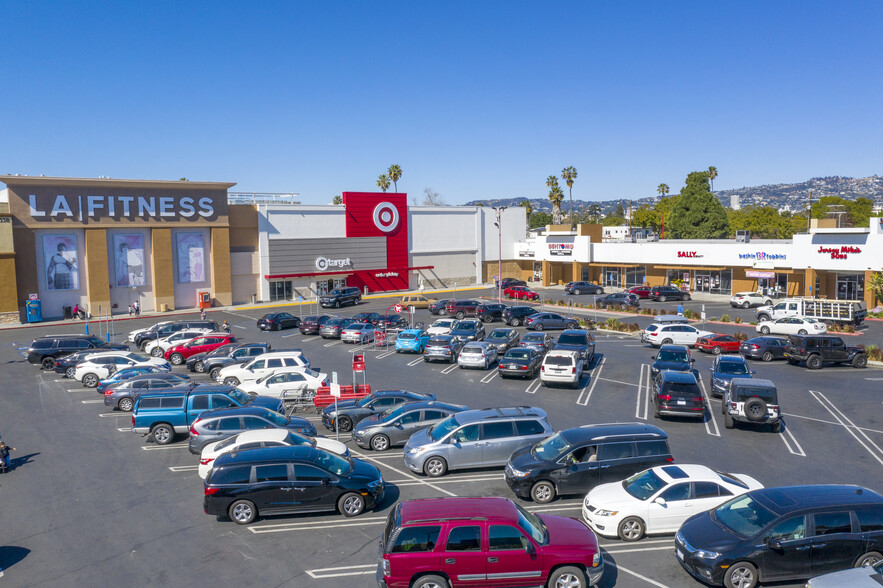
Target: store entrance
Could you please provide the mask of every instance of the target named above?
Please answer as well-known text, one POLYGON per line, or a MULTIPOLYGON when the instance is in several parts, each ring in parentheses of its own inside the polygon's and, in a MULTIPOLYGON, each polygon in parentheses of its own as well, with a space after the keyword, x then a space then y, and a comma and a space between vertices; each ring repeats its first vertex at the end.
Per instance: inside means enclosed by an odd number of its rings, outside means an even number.
POLYGON ((838 274, 837 279, 837 299, 846 300, 861 300, 864 296, 864 276, 861 274, 838 274))

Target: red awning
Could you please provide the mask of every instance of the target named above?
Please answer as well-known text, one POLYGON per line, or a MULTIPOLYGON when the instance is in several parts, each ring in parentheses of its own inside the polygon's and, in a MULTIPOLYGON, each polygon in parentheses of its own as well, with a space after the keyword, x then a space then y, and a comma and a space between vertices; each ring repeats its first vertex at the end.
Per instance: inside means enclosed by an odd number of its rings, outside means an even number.
POLYGON ((319 272, 292 274, 285 274, 263 275, 266 280, 276 279, 297 278, 306 277, 344 275, 359 273, 375 273, 398 272, 404 272, 416 270, 425 270, 434 269, 434 266, 413 266, 415 267, 395 268, 387 268, 364 270, 348 270, 329 272, 319 272))

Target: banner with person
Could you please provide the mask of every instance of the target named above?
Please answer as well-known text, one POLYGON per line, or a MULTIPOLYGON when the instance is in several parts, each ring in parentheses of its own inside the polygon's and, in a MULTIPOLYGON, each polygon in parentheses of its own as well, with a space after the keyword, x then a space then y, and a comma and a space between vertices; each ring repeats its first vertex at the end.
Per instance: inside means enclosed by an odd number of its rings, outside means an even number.
POLYGON ((113 234, 113 246, 115 254, 115 285, 119 287, 133 287, 145 285, 144 246, 143 234, 113 234))
POLYGON ((205 281, 205 256, 204 237, 203 233, 177 233, 177 256, 178 283, 196 283, 205 281))
POLYGON ((47 287, 48 291, 79 290, 79 276, 77 242, 76 234, 64 234, 62 235, 43 235, 43 248, 47 287))

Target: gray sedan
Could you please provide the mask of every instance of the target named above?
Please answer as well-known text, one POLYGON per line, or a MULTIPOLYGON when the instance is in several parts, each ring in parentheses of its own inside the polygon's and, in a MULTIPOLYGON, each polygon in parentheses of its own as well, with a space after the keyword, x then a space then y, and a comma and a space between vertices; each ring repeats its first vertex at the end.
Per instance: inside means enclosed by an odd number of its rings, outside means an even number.
POLYGON ((116 408, 124 412, 131 412, 138 395, 148 391, 157 391, 182 385, 190 381, 189 377, 183 374, 165 373, 139 375, 109 387, 104 393, 104 404, 112 408, 116 408))
POLYGON ((362 448, 371 448, 378 451, 383 451, 393 446, 400 446, 405 444, 412 434, 416 432, 432 426, 455 413, 467 410, 466 406, 443 403, 436 401, 419 401, 407 403, 389 410, 381 414, 370 417, 360 422, 352 434, 353 440, 362 448))

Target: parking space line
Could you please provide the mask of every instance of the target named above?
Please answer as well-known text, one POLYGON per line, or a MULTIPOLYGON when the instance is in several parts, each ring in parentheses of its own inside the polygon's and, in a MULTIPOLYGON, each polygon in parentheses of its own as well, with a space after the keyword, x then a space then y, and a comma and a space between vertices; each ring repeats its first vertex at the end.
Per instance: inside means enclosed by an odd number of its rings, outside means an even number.
POLYGON ((422 357, 420 357, 407 363, 407 366, 411 367, 415 366, 424 361, 422 357))
POLYGON ((589 373, 591 381, 590 385, 583 389, 583 391, 577 399, 577 405, 587 406, 594 390, 600 378, 600 375, 606 362, 606 356, 601 358, 601 361, 589 373), (583 399, 583 395, 588 388, 588 392, 583 399))
POLYGON ((448 374, 454 371, 459 367, 457 363, 454 363, 449 366, 441 370, 440 374, 448 374))
POLYGON ((526 393, 533 394, 537 392, 542 383, 540 379, 536 379, 529 384, 525 391, 526 393))
MULTIPOLYGON (((780 413, 784 416, 809 420, 826 424, 835 425, 840 425, 840 423, 833 421, 800 415, 795 414, 791 413, 780 413)), ((883 430, 879 430, 871 428, 865 427, 856 427, 857 429, 870 432, 879 434, 883 434, 883 430)))
POLYGON ((647 420, 648 414, 650 374, 650 366, 647 364, 641 364, 641 368, 639 374, 639 379, 636 404, 636 418, 643 420, 647 420))
POLYGON ((709 435, 713 436, 720 437, 720 433, 719 428, 714 417, 714 412, 711 408, 711 404, 709 396, 704 383, 704 380, 698 378, 702 393, 705 399, 706 408, 709 418, 704 422, 706 431, 709 435), (708 424, 711 423, 711 426, 708 424))
POLYGON ((94 404, 103 403, 104 399, 102 398, 100 399, 95 399, 81 400, 80 402, 83 404, 94 404))
POLYGON ((100 418, 123 417, 131 417, 131 413, 121 412, 112 412, 108 413, 102 413, 98 415, 100 418))
POLYGON ((480 380, 480 382, 485 384, 489 383, 500 374, 498 370, 494 370, 480 380))
POLYGON ((388 357, 388 356, 396 354, 397 353, 393 350, 394 351, 388 351, 376 356, 376 359, 382 359, 388 357))
POLYGON ((198 471, 199 465, 188 465, 186 466, 172 466, 168 469, 173 472, 181 472, 198 471))
POLYGON ((328 348, 329 347, 335 346, 342 343, 341 342, 340 340, 337 340, 332 342, 324 344, 324 347, 328 348))
POLYGON ((613 554, 622 553, 641 552, 648 551, 669 550, 673 550, 673 541, 668 545, 664 546, 652 547, 641 547, 628 549, 606 550, 609 553, 613 554))
POLYGON ((873 457, 883 466, 883 458, 879 455, 883 454, 883 450, 878 446, 822 393, 810 390, 810 394, 845 428, 847 432, 861 444, 868 452, 873 457), (874 446, 880 454, 877 454, 866 445, 852 429, 854 428, 869 443, 874 446))
POLYGON ((306 570, 305 571, 312 579, 320 579, 351 576, 374 574, 378 564, 368 564, 366 565, 358 565, 337 567, 306 570))
MULTIPOLYGON (((302 338, 302 342, 307 343, 305 342, 310 342, 321 338, 317 336, 313 336, 311 337, 307 337, 303 339, 302 338)), ((298 333, 293 333, 292 335, 289 335, 290 337, 298 333)))
MULTIPOLYGON (((606 550, 613 549, 618 549, 630 547, 632 544, 627 543, 620 541, 613 542, 609 540, 605 543, 601 542, 601 538, 599 536, 599 546, 606 550)), ((674 538, 673 537, 664 538, 647 540, 641 540, 639 544, 640 546, 664 544, 669 547, 672 546, 674 538)))
POLYGON ((256 525, 249 526, 248 530, 256 534, 276 532, 309 530, 323 528, 348 527, 366 526, 378 524, 383 524, 388 520, 386 516, 368 516, 350 520, 342 520, 338 519, 310 521, 296 521, 256 525))
POLYGON ((158 450, 181 449, 187 449, 188 445, 179 444, 177 445, 160 445, 146 446, 142 446, 141 449, 147 451, 158 450))
POLYGON ((625 568, 613 561, 605 560, 605 565, 609 565, 614 567, 621 571, 626 573, 632 576, 642 580, 652 585, 656 586, 660 588, 667 588, 669 587, 634 571, 625 568))
POLYGON ((420 482, 424 485, 450 496, 457 496, 457 495, 426 480, 423 480, 411 474, 407 471, 394 467, 380 460, 367 455, 356 452, 352 452, 353 455, 361 459, 374 462, 400 474, 412 480, 420 482))
POLYGON ((805 453, 788 427, 786 423, 784 428, 780 431, 779 435, 789 452, 795 455, 806 457, 805 453), (792 449, 792 441, 794 445, 792 449), (787 439, 790 438, 791 442, 787 439))

